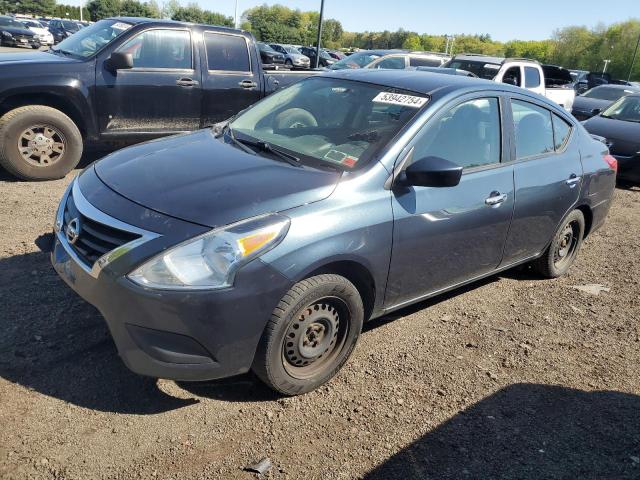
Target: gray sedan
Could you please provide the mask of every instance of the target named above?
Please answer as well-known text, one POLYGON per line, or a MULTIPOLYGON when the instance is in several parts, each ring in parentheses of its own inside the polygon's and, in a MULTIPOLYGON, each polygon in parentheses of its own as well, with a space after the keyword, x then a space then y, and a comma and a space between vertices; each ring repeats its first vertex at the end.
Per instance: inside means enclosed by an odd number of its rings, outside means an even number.
POLYGON ((285 55, 285 65, 291 68, 304 69, 310 68, 310 59, 306 56, 301 53, 295 47, 290 45, 274 44, 270 44, 271 48, 285 55))

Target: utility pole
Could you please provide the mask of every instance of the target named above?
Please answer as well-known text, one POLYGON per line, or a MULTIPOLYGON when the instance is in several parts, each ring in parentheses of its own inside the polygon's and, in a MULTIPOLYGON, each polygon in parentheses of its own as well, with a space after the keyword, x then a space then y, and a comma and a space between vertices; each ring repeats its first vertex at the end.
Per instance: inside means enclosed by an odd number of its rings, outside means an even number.
POLYGON ((638 51, 640 44, 640 33, 639 31, 638 39, 635 48, 628 76, 627 81, 630 81, 632 73, 635 63, 638 51))
POLYGON ((322 30, 323 19, 324 9, 324 0, 321 0, 320 17, 319 15, 318 31, 316 51, 315 65, 314 68, 318 69, 319 65, 320 53, 320 49, 322 30))
POLYGON ((608 65, 611 61, 610 59, 606 59, 605 58, 604 63, 603 73, 606 73, 608 65))
POLYGON ((239 28, 238 13, 238 1, 240 0, 235 0, 235 7, 234 24, 234 28, 239 28))

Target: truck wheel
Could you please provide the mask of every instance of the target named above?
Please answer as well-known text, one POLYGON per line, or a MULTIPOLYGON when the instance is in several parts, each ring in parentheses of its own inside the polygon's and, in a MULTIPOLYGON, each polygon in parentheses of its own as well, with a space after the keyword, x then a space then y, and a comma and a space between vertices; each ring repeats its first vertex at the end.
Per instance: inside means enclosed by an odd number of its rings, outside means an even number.
POLYGON ((363 303, 358 291, 352 283, 342 276, 331 274, 322 274, 296 283, 281 300, 273 312, 260 341, 252 367, 255 374, 271 388, 285 395, 295 395, 309 392, 331 379, 347 360, 354 348, 362 328, 364 314, 363 303))
POLYGON ((63 113, 51 107, 38 105, 20 107, 10 111, 0 118, 0 165, 12 174, 24 180, 45 180, 62 178, 77 165, 81 157, 83 149, 83 143, 80 131, 71 119, 63 113))
POLYGON ((585 228, 585 221, 583 213, 579 210, 573 210, 563 221, 560 227, 556 232, 550 245, 543 255, 532 263, 533 269, 546 278, 556 278, 562 276, 567 272, 574 262, 582 244, 585 228))

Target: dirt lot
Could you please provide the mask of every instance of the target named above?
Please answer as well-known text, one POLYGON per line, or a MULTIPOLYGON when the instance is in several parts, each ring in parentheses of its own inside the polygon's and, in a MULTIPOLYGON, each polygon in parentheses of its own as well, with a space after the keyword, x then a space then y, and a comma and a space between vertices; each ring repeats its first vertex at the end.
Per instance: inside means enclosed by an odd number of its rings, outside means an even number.
POLYGON ((568 278, 543 282, 525 271, 511 272, 368 324, 357 350, 344 370, 325 388, 298 398, 278 398, 250 375, 206 384, 189 384, 143 378, 129 372, 121 363, 100 314, 66 287, 51 269, 46 250, 56 203, 75 172, 62 181, 22 184, 0 174, 0 478, 172 478, 250 479, 254 476, 241 468, 266 456, 274 463, 266 478, 315 479, 364 478, 373 479, 499 479, 639 479, 640 471, 640 191, 618 190, 607 225, 588 240, 568 278), (609 289, 596 296, 571 287, 598 283, 609 289))

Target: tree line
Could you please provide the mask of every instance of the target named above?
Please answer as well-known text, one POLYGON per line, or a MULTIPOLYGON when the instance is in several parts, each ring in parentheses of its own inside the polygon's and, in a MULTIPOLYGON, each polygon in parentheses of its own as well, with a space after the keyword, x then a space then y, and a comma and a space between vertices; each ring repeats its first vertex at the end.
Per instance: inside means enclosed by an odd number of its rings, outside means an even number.
MULTIPOLYGON (((480 53, 485 55, 529 58, 570 68, 599 71, 604 68, 604 60, 610 60, 608 70, 614 77, 627 79, 634 49, 640 32, 640 19, 633 19, 609 25, 599 25, 593 28, 582 26, 570 26, 555 31, 550 39, 538 41, 517 40, 502 42, 493 40, 489 34, 457 35, 449 39, 441 35, 422 34, 405 30, 374 32, 346 32, 338 19, 325 19, 323 25, 322 44, 328 48, 393 49, 397 48, 443 52, 449 40, 452 53, 480 53)), ((252 32, 259 41, 313 45, 316 43, 319 13, 315 11, 301 11, 278 5, 263 5, 246 10, 242 15, 241 28, 252 32)), ((234 22, 232 17, 200 8, 197 3, 190 3, 183 7, 177 0, 169 0, 160 7, 156 0, 90 0, 83 11, 83 16, 94 21, 113 16, 138 16, 154 18, 169 18, 174 20, 228 26, 233 26, 234 22)), ((79 18, 79 7, 57 4, 55 0, 0 0, 0 12, 11 13, 27 13, 44 16, 79 18)), ((640 57, 632 73, 632 79, 640 80, 640 57)))

